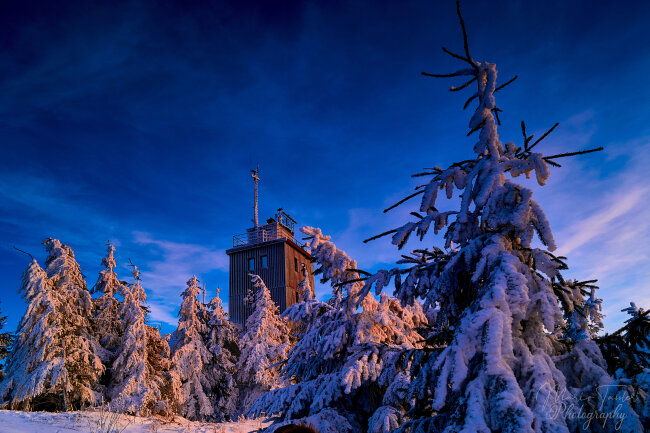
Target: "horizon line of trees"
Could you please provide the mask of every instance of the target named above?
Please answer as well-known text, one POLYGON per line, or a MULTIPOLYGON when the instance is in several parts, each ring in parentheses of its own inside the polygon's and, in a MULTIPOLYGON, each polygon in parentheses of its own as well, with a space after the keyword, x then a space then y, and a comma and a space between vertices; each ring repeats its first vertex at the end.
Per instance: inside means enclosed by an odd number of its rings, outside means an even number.
MULTIPOLYGON (((207 305, 197 299, 202 291, 197 276, 192 276, 181 296, 178 327, 173 333, 162 337, 158 328, 147 324, 146 296, 137 267, 131 264, 133 283, 119 280, 115 271, 114 247, 109 243, 96 284, 89 291, 72 249, 53 238, 43 242, 48 252, 44 270, 34 258, 24 272, 21 293, 29 305, 15 335, 0 333, 0 359, 6 358, 0 389, 0 407, 27 410, 74 410, 109 402, 112 410, 139 415, 180 415, 189 419, 220 422, 244 415, 280 414, 286 423, 299 421, 324 429, 335 427, 340 432, 369 431, 376 432, 403 431, 418 420, 412 418, 427 400, 427 381, 436 378, 424 368, 453 343, 453 329, 439 326, 444 309, 412 298, 407 303, 380 292, 390 282, 390 272, 397 278, 402 272, 396 269, 371 275, 359 270, 356 262, 339 249, 317 228, 303 227, 319 274, 333 285, 332 297, 325 303, 312 298, 307 275, 299 285, 299 300, 281 315, 261 277, 251 274, 254 289, 247 298, 255 307, 242 332, 229 320, 218 294, 207 305), (377 296, 368 296, 374 285, 377 296)), ((556 364, 566 370, 577 358, 583 374, 610 374, 626 394, 645 397, 645 382, 635 379, 648 376, 650 361, 647 343, 650 333, 649 313, 633 304, 624 310, 632 316, 619 331, 599 337, 601 300, 594 297, 595 283, 568 281, 556 288, 558 306, 572 302, 574 306, 559 332, 554 332, 555 346, 573 349, 555 354, 556 364), (578 347, 584 354, 576 358, 578 347)), ((405 280, 395 280, 402 293, 414 293, 412 271, 411 267, 405 280)), ((648 416, 637 406, 635 419, 647 424, 648 416)))

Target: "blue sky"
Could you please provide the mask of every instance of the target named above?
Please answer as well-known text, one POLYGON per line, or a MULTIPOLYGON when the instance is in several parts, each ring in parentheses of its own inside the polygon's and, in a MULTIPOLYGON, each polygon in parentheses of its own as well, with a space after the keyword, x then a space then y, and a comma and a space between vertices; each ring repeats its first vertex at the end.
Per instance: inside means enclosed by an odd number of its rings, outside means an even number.
MULTIPOLYGON (((142 269, 153 319, 172 330, 185 281, 194 273, 207 284, 209 295, 228 284, 226 249, 232 245, 232 235, 246 230, 252 216, 252 187, 248 169, 259 160, 261 219, 283 206, 301 223, 320 227, 367 270, 390 265, 398 254, 386 238, 365 246, 360 240, 403 223, 410 207, 383 215, 380 210, 413 190, 410 174, 434 165, 443 166, 471 155, 473 140, 465 137, 470 111, 462 112, 463 96, 446 91, 455 82, 421 77, 420 71, 447 72, 460 66, 439 48, 461 49, 454 1, 370 2, 63 2, 24 2, 3 3, 0 38, 0 307, 12 331, 26 308, 17 291, 28 258, 12 249, 13 244, 44 261, 42 239, 55 236, 73 248, 91 287, 96 280, 107 238, 116 244, 119 277, 128 279, 128 257, 142 269)), ((568 254, 572 277, 600 279, 608 329, 616 328, 625 318, 619 311, 631 300, 650 307, 650 212, 647 173, 650 162, 649 43, 650 3, 577 1, 521 2, 514 1, 463 2, 473 57, 497 63, 502 82, 518 73, 517 82, 497 95, 502 109, 501 140, 520 142, 519 122, 524 119, 530 131, 540 134, 557 121, 560 125, 541 150, 546 154, 605 145, 606 151, 567 161, 562 169, 552 169, 549 185, 534 191, 552 224, 560 252, 568 254)))

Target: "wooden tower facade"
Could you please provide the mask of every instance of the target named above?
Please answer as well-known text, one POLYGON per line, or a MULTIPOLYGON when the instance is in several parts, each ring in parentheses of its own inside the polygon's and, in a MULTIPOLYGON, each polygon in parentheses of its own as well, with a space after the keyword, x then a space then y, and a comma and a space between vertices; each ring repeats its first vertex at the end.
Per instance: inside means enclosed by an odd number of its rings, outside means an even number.
POLYGON ((296 302, 298 285, 307 275, 313 293, 314 287, 313 267, 310 254, 294 237, 294 226, 296 222, 286 213, 279 209, 274 218, 269 218, 264 225, 258 225, 258 203, 257 184, 259 179, 257 170, 253 170, 252 176, 255 184, 254 203, 254 227, 248 229, 246 233, 233 236, 233 247, 225 252, 229 257, 229 300, 228 307, 230 320, 243 326, 253 310, 253 305, 246 300, 248 294, 252 292, 253 288, 249 274, 257 274, 262 278, 269 289, 273 300, 282 312, 288 307, 296 302))

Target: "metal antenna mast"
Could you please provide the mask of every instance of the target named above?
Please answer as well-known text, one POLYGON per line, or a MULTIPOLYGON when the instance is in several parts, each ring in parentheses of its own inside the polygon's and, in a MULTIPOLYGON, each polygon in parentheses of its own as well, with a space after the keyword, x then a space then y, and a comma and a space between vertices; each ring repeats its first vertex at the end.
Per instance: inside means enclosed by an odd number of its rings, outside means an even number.
POLYGON ((260 179, 258 175, 259 169, 259 164, 258 162, 256 169, 252 170, 252 177, 254 181, 254 218, 253 220, 255 228, 258 228, 258 183, 260 179))

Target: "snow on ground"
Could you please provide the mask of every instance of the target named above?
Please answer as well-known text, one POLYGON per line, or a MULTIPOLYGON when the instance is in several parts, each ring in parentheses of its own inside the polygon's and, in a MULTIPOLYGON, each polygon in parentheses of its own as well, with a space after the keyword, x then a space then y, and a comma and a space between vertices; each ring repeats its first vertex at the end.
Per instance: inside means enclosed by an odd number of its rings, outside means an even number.
POLYGON ((180 417, 175 417, 173 421, 160 418, 148 418, 114 414, 107 412, 92 412, 88 411, 80 412, 55 413, 45 412, 31 412, 0 410, 0 433, 143 433, 250 433, 269 426, 272 422, 264 419, 248 420, 229 423, 208 423, 192 422, 180 417))

